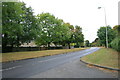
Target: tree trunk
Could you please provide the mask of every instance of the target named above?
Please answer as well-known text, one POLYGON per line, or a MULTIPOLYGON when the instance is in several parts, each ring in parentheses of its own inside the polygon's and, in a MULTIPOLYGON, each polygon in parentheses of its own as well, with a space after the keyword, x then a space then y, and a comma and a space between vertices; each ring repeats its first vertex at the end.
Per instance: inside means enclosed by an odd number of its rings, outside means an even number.
POLYGON ((69 42, 68 45, 69 49, 71 49, 70 44, 69 42))
POLYGON ((50 49, 50 41, 48 44, 48 49, 50 49))
POLYGON ((8 42, 7 35, 8 34, 4 34, 4 38, 2 38, 2 47, 7 47, 8 42))

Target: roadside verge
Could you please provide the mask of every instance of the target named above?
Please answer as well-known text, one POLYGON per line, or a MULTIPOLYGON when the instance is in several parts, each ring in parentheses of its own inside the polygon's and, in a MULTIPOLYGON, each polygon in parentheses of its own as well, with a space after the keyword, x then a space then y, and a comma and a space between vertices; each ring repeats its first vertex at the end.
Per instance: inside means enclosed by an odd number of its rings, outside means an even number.
POLYGON ((84 63, 89 65, 94 66, 101 68, 103 68, 111 70, 120 71, 120 69, 112 68, 104 66, 102 66, 94 64, 89 63, 84 61, 80 59, 80 61, 84 63))
POLYGON ((0 61, 1 62, 11 62, 12 60, 12 62, 21 60, 32 59, 42 57, 55 55, 64 54, 72 52, 84 50, 89 48, 74 48, 72 49, 63 49, 49 50, 37 51, 33 51, 19 52, 15 52, 5 53, 1 53, 2 55, 2 61, 0 61))
POLYGON ((93 66, 107 69, 111 70, 120 71, 120 67, 118 65, 119 60, 120 61, 118 57, 119 52, 118 52, 114 50, 109 48, 110 49, 105 48, 101 48, 101 49, 91 54, 84 56, 80 58, 80 61, 86 64, 93 66))

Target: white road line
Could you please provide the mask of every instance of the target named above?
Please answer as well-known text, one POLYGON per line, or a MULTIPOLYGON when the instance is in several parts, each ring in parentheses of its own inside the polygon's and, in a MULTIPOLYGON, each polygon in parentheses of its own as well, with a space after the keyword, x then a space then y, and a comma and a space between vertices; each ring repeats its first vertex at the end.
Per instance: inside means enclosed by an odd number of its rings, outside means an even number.
MULTIPOLYGON (((61 57, 56 57, 57 58, 47 59, 48 60, 38 61, 38 62, 47 62, 47 61, 53 60, 58 58, 61 58, 61 57)), ((88 51, 85 51, 85 54, 82 55, 86 55, 92 53, 88 51)), ((66 56, 71 56, 71 55, 66 55, 66 56)), ((76 55, 75 53, 74 55, 76 55)), ((72 55, 73 56, 73 55, 72 55)))
MULTIPOLYGON (((61 58, 61 55, 60 57, 56 57, 54 58, 41 61, 37 61, 40 62, 46 62, 52 60, 59 58, 61 58)), ((68 56, 72 56, 70 55, 65 55, 68 56)))
MULTIPOLYGON (((2 70, 0 70, 1 71, 11 70, 11 69, 14 69, 19 67, 23 67, 19 65, 19 66, 14 66, 14 67, 11 67, 6 69, 2 69, 2 70)), ((38 62, 46 62, 46 61, 54 60, 54 59, 61 58, 61 57, 56 57, 57 58, 47 59, 48 60, 38 61, 38 62)), ((85 51, 85 54, 82 55, 86 55, 92 52, 85 51)), ((71 55, 66 55, 66 56, 71 56, 71 55)), ((73 56, 73 55, 72 55, 73 56)))
MULTIPOLYGON (((58 58, 61 58, 61 57, 56 57, 57 58, 47 59, 48 60, 38 61, 38 62, 46 62, 51 60, 53 60, 58 58)), ((68 56, 71 56, 71 55, 66 55, 68 57, 68 56)), ((74 56, 72 55, 72 56, 74 56)))
MULTIPOLYGON (((37 61, 40 62, 46 62, 52 60, 59 58, 60 58, 62 57, 58 57, 54 58, 41 61, 37 61)), ((83 55, 86 55, 90 53, 91 52, 85 51, 85 54, 83 55)), ((71 56, 72 55, 65 55, 67 56, 71 56)), ((73 55, 72 56, 77 55, 75 54, 73 55)))
POLYGON ((45 62, 51 60, 53 60, 61 57, 57 57, 55 58, 49 59, 41 61, 37 61, 40 62, 45 62))
MULTIPOLYGON (((9 68, 0 70, 0 71, 4 71, 14 69, 19 67, 23 67, 21 66, 13 66, 15 67, 11 67, 9 68)), ((56 58, 60 58, 62 57, 57 57, 55 58, 54 58, 42 61, 37 61, 40 62, 45 62, 51 60, 58 59, 56 58)))
POLYGON ((0 71, 4 71, 14 69, 19 67, 23 67, 21 66, 16 66, 12 67, 5 69, 0 70, 0 71))

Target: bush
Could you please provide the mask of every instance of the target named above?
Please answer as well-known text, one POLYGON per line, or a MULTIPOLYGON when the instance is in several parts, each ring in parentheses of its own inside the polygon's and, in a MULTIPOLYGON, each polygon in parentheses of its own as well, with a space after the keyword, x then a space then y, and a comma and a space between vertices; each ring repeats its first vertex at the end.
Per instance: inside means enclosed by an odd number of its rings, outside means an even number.
POLYGON ((79 48, 79 45, 75 45, 74 48, 79 48))
POLYGON ((111 47, 116 50, 120 52, 120 36, 118 37, 116 37, 111 43, 111 47))

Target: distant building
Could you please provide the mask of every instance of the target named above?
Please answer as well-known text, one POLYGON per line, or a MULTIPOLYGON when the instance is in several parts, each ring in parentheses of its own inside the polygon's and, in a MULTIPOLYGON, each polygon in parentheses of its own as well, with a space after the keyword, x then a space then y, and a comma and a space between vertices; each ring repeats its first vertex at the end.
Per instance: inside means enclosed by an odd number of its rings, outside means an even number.
POLYGON ((37 47, 37 46, 34 41, 33 41, 29 43, 25 43, 20 46, 21 47, 37 47))
MULTIPOLYGON (((29 43, 24 43, 19 47, 38 47, 35 43, 36 42, 32 41, 29 43)), ((54 43, 52 43, 51 42, 50 47, 62 47, 62 45, 54 45, 54 43)), ((49 45, 43 45, 39 46, 40 47, 45 47, 46 46, 47 47, 49 45)))

